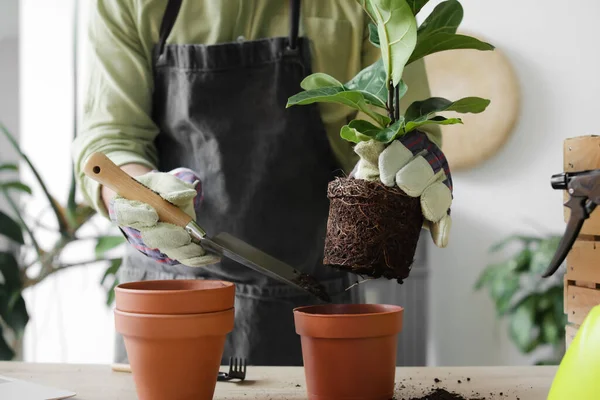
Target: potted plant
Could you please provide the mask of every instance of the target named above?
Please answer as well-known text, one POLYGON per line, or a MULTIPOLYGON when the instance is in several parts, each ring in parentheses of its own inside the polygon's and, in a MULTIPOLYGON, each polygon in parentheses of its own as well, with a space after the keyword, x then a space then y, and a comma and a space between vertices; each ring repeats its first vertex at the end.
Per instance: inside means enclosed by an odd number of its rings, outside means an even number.
POLYGON ((559 365, 565 351, 565 328, 567 320, 563 307, 564 297, 564 283, 561 277, 554 276, 545 280, 539 278, 550 263, 558 247, 561 237, 554 235, 542 237, 513 235, 493 246, 490 251, 495 252, 503 250, 510 245, 518 245, 518 250, 502 262, 489 264, 481 273, 475 285, 476 290, 486 289, 494 303, 498 318, 508 318, 508 331, 510 339, 523 354, 528 354, 543 346, 550 346, 553 352, 549 358, 537 361, 536 364, 559 365))
MULTIPOLYGON (((409 90, 402 79, 405 66, 436 52, 457 49, 493 50, 493 46, 474 38, 456 33, 464 15, 462 7, 458 0, 447 0, 437 6, 417 28, 416 16, 428 0, 358 0, 371 20, 369 26, 370 42, 381 49, 381 57, 377 62, 361 71, 350 81, 343 83, 325 73, 315 73, 305 78, 301 84, 303 91, 289 98, 287 107, 323 102, 343 104, 365 115, 365 119, 354 119, 341 128, 340 137, 355 144, 366 142, 378 143, 383 150, 406 135, 428 124, 446 125, 462 123, 460 118, 446 118, 440 112, 476 113, 484 112, 490 101, 475 96, 452 101, 437 97, 416 101, 400 114, 400 98, 409 90)), ((382 184, 380 177, 372 179, 337 178, 330 183, 328 193, 331 203, 325 247, 325 265, 376 278, 383 277, 403 281, 409 274, 423 221, 419 198, 410 197, 399 188, 382 184)))

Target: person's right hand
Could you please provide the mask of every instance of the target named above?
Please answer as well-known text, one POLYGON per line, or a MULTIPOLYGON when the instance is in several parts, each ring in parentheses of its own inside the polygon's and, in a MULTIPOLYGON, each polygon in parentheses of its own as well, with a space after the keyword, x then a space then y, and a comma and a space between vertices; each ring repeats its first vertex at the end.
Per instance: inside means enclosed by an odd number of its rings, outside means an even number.
MULTIPOLYGON (((184 228, 164 222, 160 222, 156 210, 149 205, 138 201, 131 201, 117 195, 107 202, 110 219, 119 226, 129 242, 138 250, 149 257, 159 262, 171 265, 183 264, 192 267, 197 267, 213 264, 220 261, 220 257, 206 252, 201 246, 191 241, 191 237, 184 228)), ((199 205, 202 199, 202 185, 194 172, 185 168, 178 168, 167 173, 153 171, 134 177, 138 181, 181 209, 195 220, 196 216, 195 205, 199 205)))

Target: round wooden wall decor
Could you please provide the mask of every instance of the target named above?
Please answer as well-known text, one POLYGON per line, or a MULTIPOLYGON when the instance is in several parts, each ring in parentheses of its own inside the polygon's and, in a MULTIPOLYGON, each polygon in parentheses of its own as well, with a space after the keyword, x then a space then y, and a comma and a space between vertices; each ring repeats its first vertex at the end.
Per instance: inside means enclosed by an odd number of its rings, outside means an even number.
POLYGON ((491 103, 482 114, 461 114, 450 112, 441 114, 447 117, 460 117, 464 124, 441 126, 443 141, 442 149, 446 155, 452 171, 463 170, 475 167, 485 161, 498 152, 510 136, 518 117, 520 108, 520 97, 518 81, 510 62, 497 47, 492 51, 464 50, 454 50, 437 53, 426 57, 425 62, 432 97, 441 97, 454 100, 470 96, 475 96, 490 99, 491 103))

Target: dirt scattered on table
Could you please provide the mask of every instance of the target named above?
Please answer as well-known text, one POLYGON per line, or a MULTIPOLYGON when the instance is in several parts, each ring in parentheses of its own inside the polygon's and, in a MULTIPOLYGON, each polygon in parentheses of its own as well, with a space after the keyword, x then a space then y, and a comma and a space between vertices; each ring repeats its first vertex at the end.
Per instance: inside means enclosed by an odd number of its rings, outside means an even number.
POLYGON ((485 400, 485 398, 479 397, 464 397, 459 394, 450 392, 444 389, 438 388, 422 397, 415 397, 407 399, 401 399, 404 400, 485 400))

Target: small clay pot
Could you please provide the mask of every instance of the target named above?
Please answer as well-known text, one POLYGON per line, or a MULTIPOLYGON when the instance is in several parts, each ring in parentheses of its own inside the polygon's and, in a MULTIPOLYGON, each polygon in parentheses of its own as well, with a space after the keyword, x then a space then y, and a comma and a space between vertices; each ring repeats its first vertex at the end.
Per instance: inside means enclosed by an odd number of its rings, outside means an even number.
POLYGON ((235 293, 235 285, 230 282, 215 280, 195 280, 162 280, 131 282, 118 285, 115 289, 116 308, 121 311, 134 313, 163 314, 173 315, 180 314, 194 314, 207 313, 228 310, 234 307, 235 293))
POLYGON ((390 305, 356 304, 329 304, 296 308, 294 312, 296 331, 301 337, 302 350, 308 396, 309 400, 388 400, 393 397, 396 365, 397 335, 402 331, 403 307, 390 305))
POLYGON ((131 313, 115 310, 115 329, 123 336, 139 400, 211 400, 213 397, 227 334, 232 331, 234 324, 234 309, 212 313, 180 315, 164 315, 131 313))

